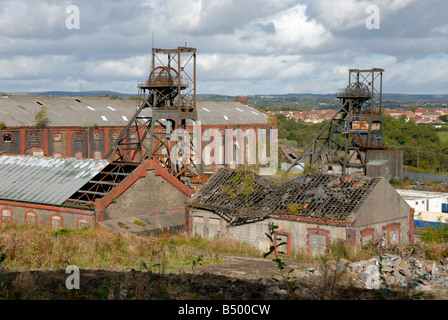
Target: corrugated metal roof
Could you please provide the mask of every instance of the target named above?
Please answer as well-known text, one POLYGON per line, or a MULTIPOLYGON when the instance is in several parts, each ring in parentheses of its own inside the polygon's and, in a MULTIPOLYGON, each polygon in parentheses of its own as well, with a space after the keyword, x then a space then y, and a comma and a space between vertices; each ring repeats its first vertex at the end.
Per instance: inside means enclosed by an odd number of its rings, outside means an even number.
MULTIPOLYGON (((40 111, 43 105, 47 108, 46 115, 48 120, 46 125, 50 127, 61 126, 123 126, 127 124, 129 119, 133 116, 138 106, 138 101, 125 99, 92 98, 82 97, 78 98, 40 97, 29 97, 7 96, 5 97, 0 97, 0 119, 7 127, 34 126, 35 122, 36 113, 40 111)), ((197 101, 197 113, 202 125, 258 124, 267 124, 267 115, 254 108, 238 102, 217 102, 197 101)))
POLYGON ((72 158, 56 158, 2 155, 0 158, 0 199, 36 203, 56 205, 61 205, 73 194, 105 167, 110 163, 105 160, 80 160, 72 158))

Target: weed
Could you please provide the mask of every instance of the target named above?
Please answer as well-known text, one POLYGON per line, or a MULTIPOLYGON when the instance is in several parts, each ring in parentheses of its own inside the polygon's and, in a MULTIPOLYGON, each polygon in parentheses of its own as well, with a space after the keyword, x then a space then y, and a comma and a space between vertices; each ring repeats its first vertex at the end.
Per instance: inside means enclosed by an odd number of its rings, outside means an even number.
POLYGON ((134 223, 136 225, 138 225, 144 227, 148 224, 146 224, 138 220, 135 220, 134 223))
POLYGON ((420 237, 422 241, 429 243, 444 243, 448 242, 448 220, 442 221, 442 219, 438 217, 437 224, 435 225, 428 225, 424 228, 423 228, 421 234, 420 232, 420 237))
POLYGON ((106 283, 103 283, 98 289, 93 291, 93 294, 97 300, 108 300, 109 295, 109 291, 110 285, 106 283))
POLYGON ((129 229, 129 228, 126 224, 122 222, 118 222, 117 224, 120 228, 129 229))
MULTIPOLYGON (((267 257, 273 253, 275 257, 272 259, 276 264, 280 272, 280 274, 283 284, 287 288, 288 292, 291 297, 295 295, 294 292, 297 288, 293 279, 291 275, 294 270, 295 269, 291 269, 287 271, 285 269, 287 264, 280 258, 279 254, 285 254, 277 249, 286 244, 286 242, 281 242, 276 244, 276 240, 281 240, 280 238, 274 239, 276 232, 277 227, 273 222, 269 222, 268 227, 269 233, 265 233, 271 244, 268 252, 263 254, 263 258, 267 257)), ((274 282, 279 280, 274 277, 273 278, 274 282)))
POLYGON ((72 229, 68 228, 59 228, 61 229, 51 230, 50 233, 55 237, 62 236, 66 236, 73 231, 72 229))
POLYGON ((288 205, 287 209, 288 211, 288 213, 295 214, 299 213, 303 208, 304 207, 300 204, 295 203, 288 205))

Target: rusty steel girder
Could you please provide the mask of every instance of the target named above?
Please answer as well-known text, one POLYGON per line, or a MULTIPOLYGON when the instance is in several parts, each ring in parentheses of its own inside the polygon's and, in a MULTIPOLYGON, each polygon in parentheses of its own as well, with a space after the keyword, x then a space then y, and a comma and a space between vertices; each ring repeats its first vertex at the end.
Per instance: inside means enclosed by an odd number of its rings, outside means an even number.
POLYGON ((383 69, 376 68, 367 70, 349 69, 349 86, 335 94, 339 101, 339 109, 303 153, 295 160, 287 171, 288 174, 292 167, 298 164, 302 166, 309 164, 315 166, 320 172, 324 172, 325 165, 339 165, 342 169, 342 175, 346 174, 349 167, 366 172, 366 151, 370 149, 385 149, 382 132, 382 79, 383 69))

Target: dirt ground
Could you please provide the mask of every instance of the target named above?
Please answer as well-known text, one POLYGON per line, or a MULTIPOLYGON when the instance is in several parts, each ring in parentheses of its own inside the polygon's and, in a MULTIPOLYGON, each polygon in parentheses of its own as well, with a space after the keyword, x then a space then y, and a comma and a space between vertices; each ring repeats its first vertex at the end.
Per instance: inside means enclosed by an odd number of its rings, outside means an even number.
MULTIPOLYGON (((80 270, 80 288, 76 290, 67 290, 65 283, 69 275, 64 269, 51 271, 6 272, 0 273, 0 299, 53 300, 149 300, 157 299, 188 300, 286 300, 292 299, 309 300, 368 300, 392 298, 397 299, 409 298, 410 293, 402 293, 385 296, 382 291, 365 289, 355 275, 347 271, 339 273, 330 266, 324 267, 321 261, 287 261, 283 278, 275 262, 270 258, 259 258, 240 256, 224 255, 219 263, 199 265, 194 268, 172 272, 166 272, 156 269, 152 272, 131 270, 121 271, 93 270, 80 270), (296 273, 310 267, 328 271, 327 275, 296 277, 296 273)), ((425 292, 421 298, 428 300, 446 299, 443 292, 425 292)))

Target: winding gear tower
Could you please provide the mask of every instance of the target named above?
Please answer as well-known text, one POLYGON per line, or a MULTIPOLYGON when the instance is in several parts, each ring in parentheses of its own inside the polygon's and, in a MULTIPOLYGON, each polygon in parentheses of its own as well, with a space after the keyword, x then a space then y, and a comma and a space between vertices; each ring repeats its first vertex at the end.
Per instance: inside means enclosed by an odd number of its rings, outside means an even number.
POLYGON ((339 109, 333 117, 304 151, 293 163, 287 171, 288 174, 292 167, 298 164, 302 165, 300 159, 304 165, 312 165, 322 172, 327 172, 331 166, 340 166, 342 170, 342 175, 349 175, 353 173, 366 174, 366 154, 368 150, 379 149, 387 149, 383 142, 382 125, 382 79, 383 69, 376 68, 368 70, 349 69, 349 85, 335 96, 339 99, 339 109))
MULTIPOLYGON (((116 163, 140 163, 146 159, 153 159, 177 178, 181 176, 202 177, 202 171, 201 166, 195 163, 195 156, 199 150, 191 150, 187 157, 172 154, 174 145, 178 141, 173 141, 173 136, 177 129, 183 129, 187 132, 187 120, 197 121, 196 102, 196 48, 179 47, 175 49, 152 49, 152 67, 147 81, 138 83, 139 93, 139 105, 135 113, 120 133, 117 139, 110 149, 106 157, 116 163), (172 161, 174 156, 178 161, 172 161)), ((193 145, 191 142, 188 148, 193 149, 193 145)))

